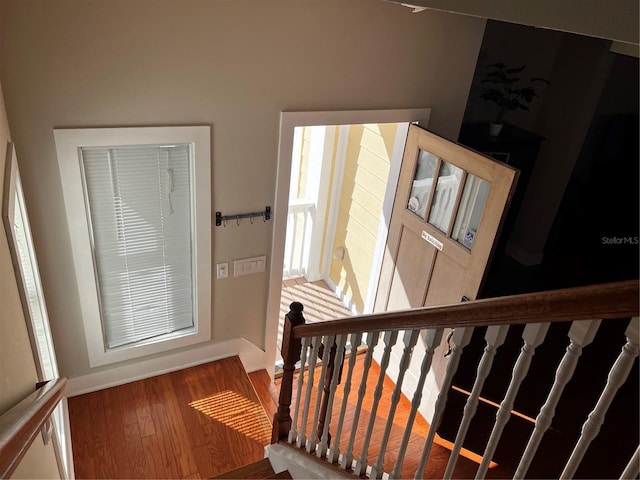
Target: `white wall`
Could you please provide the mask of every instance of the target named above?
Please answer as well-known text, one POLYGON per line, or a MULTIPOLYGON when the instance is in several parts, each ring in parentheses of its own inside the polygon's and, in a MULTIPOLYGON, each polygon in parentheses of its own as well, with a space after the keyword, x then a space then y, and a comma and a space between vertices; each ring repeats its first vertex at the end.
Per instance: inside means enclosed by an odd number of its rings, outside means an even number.
MULTIPOLYGON (((0 11, 1 68, 9 119, 17 148, 61 373, 70 377, 90 372, 75 284, 52 128, 65 127, 207 124, 213 125, 213 210, 224 214, 260 210, 274 202, 280 112, 284 110, 341 110, 432 107, 430 129, 450 139, 457 137, 484 27, 484 20, 436 12, 416 16, 400 5, 374 0, 268 0, 171 0, 102 2, 79 0, 5 0, 0 11)), ((213 282, 213 334, 216 341, 242 336, 264 349, 268 272, 213 282)), ((272 222, 213 227, 214 263, 271 252, 272 222)))
MULTIPOLYGON (((3 225, 0 237, 0 414, 4 413, 35 390, 35 385, 38 380, 26 325, 13 268, 6 233, 3 225)), ((59 478, 55 454, 52 443, 44 445, 41 436, 38 436, 14 473, 13 478, 59 478)), ((4 105, 4 99, 0 85, 0 180, 0 199, 4 198, 5 149, 7 143, 11 138, 4 105)))

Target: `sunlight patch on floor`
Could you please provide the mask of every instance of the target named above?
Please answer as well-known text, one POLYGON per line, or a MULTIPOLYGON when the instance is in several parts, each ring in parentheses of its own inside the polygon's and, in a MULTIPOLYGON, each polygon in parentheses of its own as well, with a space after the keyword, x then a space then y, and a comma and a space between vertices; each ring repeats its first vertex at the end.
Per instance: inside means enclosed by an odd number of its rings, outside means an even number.
POLYGON ((254 401, 250 400, 236 392, 227 390, 208 397, 190 402, 189 406, 208 416, 214 420, 218 421, 244 435, 259 442, 265 443, 269 442, 271 428, 268 422, 262 406, 254 401))

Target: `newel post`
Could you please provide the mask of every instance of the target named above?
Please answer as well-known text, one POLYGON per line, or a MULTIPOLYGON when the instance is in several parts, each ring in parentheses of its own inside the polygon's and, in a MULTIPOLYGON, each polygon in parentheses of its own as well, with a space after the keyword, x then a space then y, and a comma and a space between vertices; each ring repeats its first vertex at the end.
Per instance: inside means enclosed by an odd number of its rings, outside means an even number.
POLYGON ((293 378, 296 364, 301 358, 302 340, 293 338, 293 327, 306 323, 302 313, 304 308, 302 304, 298 302, 292 302, 290 305, 290 311, 285 316, 281 352, 284 362, 282 379, 281 384, 277 411, 274 415, 273 422, 271 444, 278 443, 279 438, 286 438, 291 427, 290 407, 292 399, 293 378))

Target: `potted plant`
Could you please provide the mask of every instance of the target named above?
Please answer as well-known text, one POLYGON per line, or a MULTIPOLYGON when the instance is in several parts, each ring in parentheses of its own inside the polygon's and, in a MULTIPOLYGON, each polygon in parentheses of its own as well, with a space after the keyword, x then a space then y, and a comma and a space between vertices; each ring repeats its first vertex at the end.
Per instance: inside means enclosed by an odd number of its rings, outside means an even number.
POLYGON ((490 134, 496 136, 500 133, 506 114, 511 111, 517 109, 529 110, 528 104, 530 104, 534 98, 538 97, 535 87, 541 83, 549 84, 548 80, 542 78, 532 77, 528 82, 520 87, 519 83, 521 79, 520 74, 524 71, 525 66, 514 68, 508 68, 504 63, 500 62, 488 66, 489 70, 481 82, 483 84, 488 84, 488 88, 481 96, 482 99, 495 103, 497 108, 497 114, 494 121, 490 125, 490 134))

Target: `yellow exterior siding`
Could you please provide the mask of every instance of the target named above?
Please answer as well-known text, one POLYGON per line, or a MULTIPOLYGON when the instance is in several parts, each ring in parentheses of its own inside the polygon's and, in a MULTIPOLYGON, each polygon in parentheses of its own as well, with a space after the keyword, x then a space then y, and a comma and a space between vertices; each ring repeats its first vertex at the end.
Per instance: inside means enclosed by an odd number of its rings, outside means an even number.
POLYGON ((380 220, 391 156, 395 140, 397 124, 354 125, 350 127, 345 167, 337 221, 334 248, 344 248, 345 254, 343 260, 332 259, 328 277, 336 284, 359 311, 363 311, 371 274, 373 255, 375 249, 377 233, 380 220))
POLYGON ((303 127, 303 132, 302 147, 300 161, 297 198, 304 198, 306 193, 307 176, 309 161, 312 127, 303 127))
POLYGON ((331 187, 335 181, 336 171, 336 160, 338 145, 338 126, 336 129, 333 140, 331 158, 331 164, 329 182, 329 196, 327 202, 327 207, 325 211, 325 215, 323 219, 324 231, 322 237, 321 250, 321 254, 319 258, 320 264, 318 267, 319 272, 323 270, 322 264, 326 254, 326 250, 330 247, 329 239, 327 239, 326 231, 330 216, 331 211, 330 206, 331 199, 330 198, 331 187))

